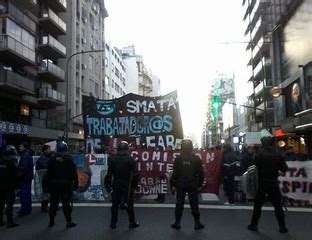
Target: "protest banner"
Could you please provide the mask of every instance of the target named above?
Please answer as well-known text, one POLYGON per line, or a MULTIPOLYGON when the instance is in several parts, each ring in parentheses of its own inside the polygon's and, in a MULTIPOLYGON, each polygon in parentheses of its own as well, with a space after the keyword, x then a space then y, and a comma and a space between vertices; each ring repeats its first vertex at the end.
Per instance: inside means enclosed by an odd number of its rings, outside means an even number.
POLYGON ((297 161, 293 161, 291 162, 287 162, 289 169, 286 173, 279 177, 279 182, 281 191, 287 204, 295 206, 302 206, 311 205, 312 201, 312 161, 303 161, 305 162, 297 161))
POLYGON ((147 97, 138 95, 131 93, 119 98, 108 100, 102 100, 87 96, 83 96, 83 113, 85 136, 87 136, 86 141, 87 150, 94 149, 94 147, 102 144, 104 138, 127 138, 131 137, 135 138, 139 138, 143 145, 154 147, 158 146, 165 149, 169 146, 175 147, 177 143, 177 139, 183 139, 183 134, 177 92, 175 91, 166 95, 157 97, 147 97))

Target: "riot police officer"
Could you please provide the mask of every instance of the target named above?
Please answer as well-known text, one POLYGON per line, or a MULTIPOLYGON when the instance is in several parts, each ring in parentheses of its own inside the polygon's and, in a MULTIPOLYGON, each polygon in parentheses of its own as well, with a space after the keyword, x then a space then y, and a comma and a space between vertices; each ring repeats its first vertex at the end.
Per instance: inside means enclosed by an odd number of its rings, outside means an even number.
POLYGON ((200 221, 200 216, 198 204, 198 193, 202 186, 204 178, 203 175, 203 169, 202 164, 200 158, 192 153, 193 149, 192 141, 188 139, 183 139, 181 145, 181 155, 177 157, 174 163, 173 172, 170 182, 171 190, 177 193, 176 199, 177 199, 175 210, 175 222, 170 226, 175 229, 180 229, 181 227, 180 223, 184 207, 185 197, 187 192, 190 203, 192 214, 194 218, 195 222, 194 230, 201 229, 205 227, 200 221))
POLYGON ((111 225, 110 227, 115 230, 118 219, 118 208, 122 198, 127 204, 127 210, 129 221, 129 229, 139 227, 139 223, 135 221, 135 217, 133 204, 134 200, 134 191, 138 183, 138 179, 139 177, 135 162, 135 161, 128 153, 128 143, 125 141, 121 141, 117 147, 117 153, 114 157, 113 155, 108 162, 108 171, 105 177, 105 187, 108 193, 112 191, 111 225))
POLYGON ((68 152, 68 146, 66 142, 62 141, 57 143, 56 148, 57 152, 49 162, 47 170, 47 182, 49 190, 50 196, 50 207, 49 212, 50 218, 49 227, 53 227, 55 224, 54 220, 60 200, 61 200, 63 212, 66 220, 66 227, 69 228, 75 227, 77 224, 73 222, 71 216, 72 208, 71 204, 73 191, 78 188, 78 178, 76 166, 73 161, 72 156, 68 152))
POLYGON ((4 206, 6 205, 7 228, 12 228, 20 225, 13 221, 13 207, 15 200, 15 190, 17 186, 18 179, 17 158, 18 155, 16 149, 13 145, 7 145, 3 150, 2 154, 0 156, 0 226, 4 226, 5 224, 3 220, 3 214, 4 206))
POLYGON ((248 230, 254 231, 258 231, 258 222, 260 218, 261 214, 261 209, 266 199, 266 195, 274 207, 276 217, 278 221, 279 227, 279 232, 284 233, 289 232, 285 225, 284 214, 282 206, 282 199, 279 187, 278 181, 279 171, 284 173, 287 171, 288 167, 283 156, 275 148, 274 141, 273 137, 261 137, 262 145, 262 149, 259 150, 255 157, 255 164, 258 170, 258 181, 259 185, 258 190, 256 197, 254 201, 254 206, 253 213, 250 225, 248 225, 248 230))

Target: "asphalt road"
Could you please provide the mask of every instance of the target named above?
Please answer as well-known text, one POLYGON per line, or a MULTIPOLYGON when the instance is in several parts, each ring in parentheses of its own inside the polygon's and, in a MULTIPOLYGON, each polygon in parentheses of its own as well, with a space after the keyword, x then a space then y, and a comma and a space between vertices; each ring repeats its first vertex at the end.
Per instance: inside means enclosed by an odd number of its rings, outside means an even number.
POLYGON ((247 239, 276 240, 280 239, 305 240, 312 240, 312 213, 311 209, 293 209, 286 213, 286 222, 290 232, 286 234, 279 233, 274 211, 270 210, 264 210, 260 221, 258 233, 251 232, 246 229, 251 217, 251 212, 250 207, 238 207, 240 206, 229 207, 210 205, 206 205, 201 208, 201 220, 206 225, 205 229, 196 231, 193 227, 193 219, 189 208, 185 209, 182 221, 182 229, 179 231, 171 229, 170 224, 174 218, 174 205, 168 204, 164 205, 148 204, 141 204, 135 208, 137 220, 141 223, 139 228, 129 230, 126 212, 120 209, 119 220, 116 230, 109 229, 110 217, 110 208, 106 205, 100 203, 91 205, 86 204, 76 205, 73 214, 73 220, 78 223, 77 227, 72 229, 66 229, 62 211, 59 211, 56 220, 56 226, 50 230, 48 227, 48 215, 39 212, 39 208, 35 207, 32 215, 16 219, 20 225, 18 228, 10 229, 3 227, 0 228, 0 240, 31 240, 40 239, 44 240, 55 239, 60 240, 64 239, 73 240, 82 239, 101 240, 146 239, 150 240, 185 239, 199 239, 238 240, 247 239))

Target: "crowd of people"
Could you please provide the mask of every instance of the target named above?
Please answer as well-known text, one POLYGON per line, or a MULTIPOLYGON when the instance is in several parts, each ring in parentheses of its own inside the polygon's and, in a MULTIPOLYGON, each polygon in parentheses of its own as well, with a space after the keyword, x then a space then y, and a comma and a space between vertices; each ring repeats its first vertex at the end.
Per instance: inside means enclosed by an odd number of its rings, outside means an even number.
MULTIPOLYGON (((286 156, 275 150, 273 138, 268 137, 263 139, 262 148, 250 147, 244 147, 240 153, 235 152, 230 145, 224 145, 222 151, 222 176, 224 191, 228 199, 228 204, 235 204, 235 176, 240 176, 247 170, 249 166, 256 165, 259 172, 259 190, 254 202, 254 210, 248 230, 257 231, 258 222, 261 214, 261 209, 267 194, 274 207, 281 232, 287 232, 284 219, 284 215, 281 203, 281 196, 277 179, 280 172, 284 172, 288 169, 285 160, 286 156)), ((76 223, 72 221, 71 215, 73 206, 73 191, 78 190, 78 182, 77 169, 66 142, 58 141, 56 147, 56 152, 51 152, 50 146, 46 145, 42 146, 42 152, 35 164, 36 171, 45 169, 46 173, 42 179, 41 212, 49 212, 49 227, 53 227, 59 203, 61 200, 67 228, 75 227, 76 223)), ((17 216, 25 216, 31 214, 32 210, 31 184, 34 177, 33 153, 26 142, 19 145, 19 153, 13 145, 7 145, 1 150, 0 165, 0 226, 4 226, 5 222, 3 218, 4 208, 6 204, 6 227, 11 228, 18 226, 13 217, 13 206, 15 202, 16 195, 19 195, 21 206, 17 216)), ((129 151, 137 147, 122 140, 115 149, 111 152, 108 161, 108 171, 105 177, 105 187, 108 193, 112 193, 111 228, 116 229, 118 220, 118 209, 123 202, 129 217, 129 228, 135 228, 139 226, 135 218, 133 203, 134 199, 134 191, 138 183, 139 177, 134 159, 129 155, 129 151)), ((170 181, 171 192, 176 194, 175 222, 170 226, 175 229, 181 229, 181 220, 186 193, 189 199, 196 230, 203 229, 204 225, 200 222, 200 217, 198 205, 198 195, 203 183, 203 168, 200 159, 193 153, 193 146, 191 141, 187 139, 181 142, 181 154, 175 159, 172 175, 170 181)), ((161 203, 165 201, 165 194, 159 194, 156 200, 161 203)), ((216 148, 221 151, 221 146, 216 148)))

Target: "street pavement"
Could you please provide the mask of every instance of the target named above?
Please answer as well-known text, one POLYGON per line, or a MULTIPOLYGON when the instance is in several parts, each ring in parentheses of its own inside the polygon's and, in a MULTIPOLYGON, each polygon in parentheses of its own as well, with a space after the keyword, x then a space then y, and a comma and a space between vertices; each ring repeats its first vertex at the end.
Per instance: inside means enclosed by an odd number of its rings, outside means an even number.
POLYGON ((182 220, 182 227, 180 231, 171 229, 170 224, 174 218, 174 204, 136 204, 135 210, 137 219, 140 223, 140 228, 129 230, 126 211, 119 210, 119 221, 116 229, 112 230, 109 228, 110 218, 110 209, 109 204, 99 203, 87 204, 75 204, 73 215, 73 220, 78 223, 77 227, 72 229, 66 229, 63 215, 60 209, 56 218, 56 225, 53 229, 48 228, 48 215, 45 213, 40 213, 40 207, 34 207, 32 215, 15 219, 21 224, 18 228, 8 229, 4 227, 0 227, 0 240, 31 240, 40 239, 44 240, 55 239, 60 240, 64 239, 73 240, 87 239, 94 240, 124 240, 136 240, 141 239, 154 240, 180 239, 178 240, 191 239, 242 240, 246 239, 267 240, 289 239, 294 240, 312 240, 312 209, 297 209, 291 208, 286 214, 286 221, 290 232, 286 234, 282 234, 278 232, 278 228, 274 213, 271 208, 266 208, 263 212, 260 221, 258 233, 247 231, 246 227, 249 223, 252 211, 250 206, 201 205, 201 220, 207 227, 202 230, 194 230, 193 219, 189 208, 185 208, 182 220))

